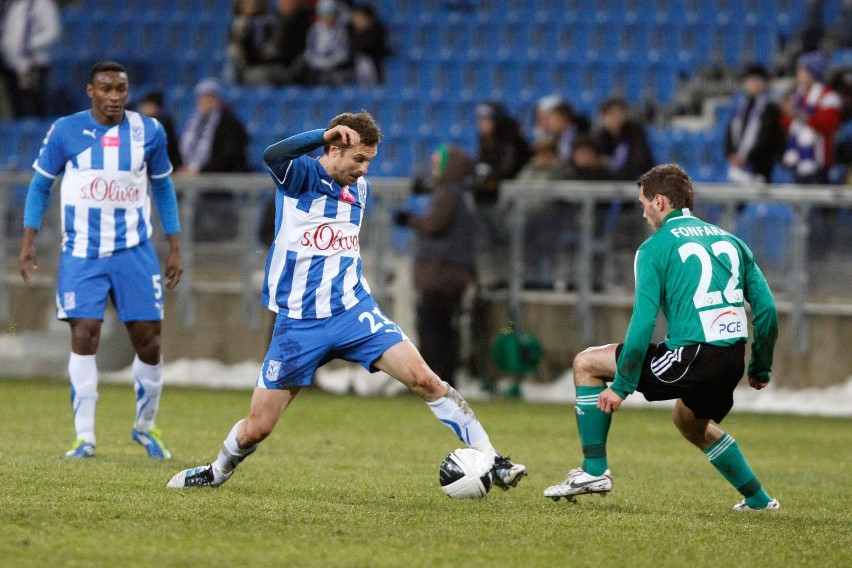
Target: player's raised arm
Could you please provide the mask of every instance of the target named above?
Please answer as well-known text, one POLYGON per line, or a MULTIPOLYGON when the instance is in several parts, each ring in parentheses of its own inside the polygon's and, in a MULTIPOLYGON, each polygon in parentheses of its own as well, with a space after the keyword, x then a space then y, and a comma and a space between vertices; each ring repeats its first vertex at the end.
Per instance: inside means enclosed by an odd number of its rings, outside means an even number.
POLYGON ((317 129, 292 136, 276 143, 266 148, 263 155, 263 160, 268 167, 274 171, 282 165, 310 151, 322 146, 326 143, 324 136, 327 130, 321 129, 317 129))
POLYGON ((278 142, 270 146, 264 151, 263 158, 268 167, 274 172, 284 164, 302 155, 326 144, 342 146, 357 146, 360 142, 360 135, 354 130, 342 124, 329 129, 318 129, 298 134, 278 142))

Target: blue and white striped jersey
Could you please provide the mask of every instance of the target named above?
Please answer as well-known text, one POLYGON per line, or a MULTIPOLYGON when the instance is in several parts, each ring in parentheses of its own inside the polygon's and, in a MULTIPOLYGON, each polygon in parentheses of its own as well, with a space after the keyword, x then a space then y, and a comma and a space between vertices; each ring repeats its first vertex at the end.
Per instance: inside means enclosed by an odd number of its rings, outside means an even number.
MULTIPOLYGON (((261 302, 272 311, 286 310, 286 316, 296 319, 319 319, 343 313, 370 295, 369 287, 363 275, 359 243, 359 233, 370 188, 369 182, 361 176, 353 188, 340 185, 332 179, 316 159, 301 155, 291 160, 269 165, 276 187, 276 235, 267 260, 261 302)), ((320 144, 323 131, 318 131, 320 144)))
POLYGON ((48 131, 39 154, 33 166, 36 171, 52 179, 65 172, 61 183, 61 201, 63 236, 63 251, 79 258, 99 258, 136 246, 150 238, 152 232, 148 178, 157 179, 170 175, 172 166, 168 158, 165 131, 156 120, 132 111, 125 111, 125 119, 117 126, 101 125, 88 110, 58 119, 48 131))

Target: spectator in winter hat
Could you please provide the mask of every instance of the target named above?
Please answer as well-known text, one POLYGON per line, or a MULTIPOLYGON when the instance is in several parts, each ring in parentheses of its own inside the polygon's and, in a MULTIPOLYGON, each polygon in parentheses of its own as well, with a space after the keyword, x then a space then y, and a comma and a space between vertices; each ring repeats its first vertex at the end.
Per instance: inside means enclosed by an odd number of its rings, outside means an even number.
POLYGON ((826 183, 828 169, 831 164, 835 134, 839 127, 840 121, 841 100, 838 94, 822 82, 827 63, 825 56, 819 52, 807 52, 798 57, 796 69, 796 88, 786 99, 783 104, 782 124, 787 133, 787 147, 783 159, 785 165, 793 169, 797 183, 810 184, 826 183))

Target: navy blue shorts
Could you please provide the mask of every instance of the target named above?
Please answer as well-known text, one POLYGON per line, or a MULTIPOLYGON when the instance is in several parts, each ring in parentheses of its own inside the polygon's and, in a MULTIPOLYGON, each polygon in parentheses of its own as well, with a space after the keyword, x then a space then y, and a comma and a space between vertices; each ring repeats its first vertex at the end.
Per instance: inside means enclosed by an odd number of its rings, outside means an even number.
MULTIPOLYGON (((649 347, 643 365, 637 390, 649 401, 680 399, 700 419, 712 419, 717 422, 721 422, 733 406, 733 391, 743 376, 745 369, 745 341, 729 346, 717 346, 709 344, 698 344, 670 349, 662 342, 649 347)), ((616 361, 624 345, 619 343, 616 350, 616 361)))
POLYGON ((95 259, 75 257, 65 252, 61 255, 59 264, 56 299, 57 317, 62 320, 78 318, 103 320, 107 299, 110 297, 122 322, 141 321, 160 321, 163 316, 163 288, 157 255, 151 242, 148 240, 137 246, 116 252, 110 256, 95 259))
POLYGON ((256 383, 257 388, 281 389, 312 384, 315 371, 324 364, 334 359, 341 359, 359 364, 369 371, 376 372, 373 363, 391 347, 408 338, 396 324, 385 316, 373 298, 369 297, 342 314, 321 319, 296 319, 287 317, 282 309, 276 318, 271 343, 256 383))

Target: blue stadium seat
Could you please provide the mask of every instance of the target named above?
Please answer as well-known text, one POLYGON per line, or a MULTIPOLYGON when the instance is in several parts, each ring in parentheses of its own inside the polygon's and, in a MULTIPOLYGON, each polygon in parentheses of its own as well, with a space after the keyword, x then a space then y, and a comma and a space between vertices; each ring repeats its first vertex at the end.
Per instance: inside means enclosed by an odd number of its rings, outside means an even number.
POLYGON ((807 3, 800 0, 777 0, 777 7, 775 13, 775 20, 779 32, 784 38, 791 39, 801 26, 804 20, 807 3))
POLYGON ((457 64, 457 70, 460 89, 464 92, 460 94, 461 98, 470 99, 474 97, 474 93, 478 93, 485 89, 490 79, 490 75, 488 71, 489 62, 483 60, 473 59, 472 60, 462 61, 457 64))
POLYGON ((383 128, 393 135, 405 136, 407 133, 409 136, 418 134, 417 129, 425 124, 423 109, 423 105, 420 101, 410 100, 388 100, 385 109, 387 111, 383 117, 383 128))
POLYGON ((415 139, 407 135, 396 137, 388 137, 382 142, 381 150, 374 168, 374 170, 378 175, 387 176, 406 176, 410 175, 416 166, 415 159, 416 150, 415 145, 415 139))
POLYGON ((743 39, 742 52, 739 58, 741 64, 747 64, 751 62, 757 62, 765 66, 770 66, 772 62, 773 57, 777 50, 777 33, 773 26, 760 23, 753 25, 749 25, 746 29, 743 39))
POLYGON ((582 63, 566 62, 545 62, 541 64, 543 69, 542 81, 547 81, 548 88, 539 92, 539 96, 543 96, 551 94, 558 94, 569 100, 573 100, 579 96, 583 89, 581 78, 581 73, 585 67, 582 63))
POLYGON ((852 67, 852 48, 848 48, 846 49, 839 49, 834 51, 829 58, 828 64, 829 68, 842 67, 852 67))
POLYGON ((396 89, 410 89, 410 79, 408 69, 408 62, 401 57, 395 56, 387 58, 384 62, 385 79, 388 85, 392 86, 396 89))
POLYGON ((660 61, 676 61, 679 70, 691 73, 697 66, 708 64, 710 59, 711 37, 712 28, 700 25, 676 24, 666 24, 650 28, 650 49, 655 52, 654 58, 660 61))
MULTIPOLYGON (((745 25, 736 25, 732 22, 731 24, 719 25, 715 27, 710 31, 711 43, 711 60, 715 63, 732 67, 740 67, 743 62, 741 59, 743 52, 744 34, 745 36, 745 25)), ((739 19, 734 21, 742 23, 739 19)))
POLYGON ((692 25, 708 21, 708 16, 705 12, 705 8, 710 6, 709 0, 654 0, 650 2, 640 2, 641 14, 637 21, 646 21, 661 25, 668 24, 679 26, 684 25, 692 25))
POLYGON ((640 64, 659 61, 660 57, 659 50, 651 50, 651 32, 648 26, 641 24, 624 25, 618 29, 614 39, 618 46, 618 50, 616 56, 619 61, 627 62, 633 64, 640 64))
POLYGON ((293 135, 317 127, 315 124, 310 124, 307 117, 307 111, 304 103, 300 100, 286 100, 280 100, 275 113, 276 118, 275 123, 275 129, 285 136, 293 135))
POLYGON ((790 205, 765 202, 753 202, 746 204, 738 218, 736 233, 749 245, 759 264, 780 265, 784 264, 787 256, 788 240, 793 220, 793 213, 790 205))
POLYGON ((652 65, 650 69, 654 76, 654 85, 655 89, 654 94, 655 99, 667 103, 672 101, 679 87, 681 74, 676 67, 663 61, 660 64, 652 65))
POLYGON ((673 161, 672 154, 672 149, 673 143, 671 131, 665 128, 647 127, 646 131, 649 141, 654 159, 658 163, 669 163, 673 161))
POLYGON ((795 176, 792 169, 787 167, 779 163, 774 165, 771 173, 772 183, 775 184, 791 184, 795 183, 795 176))
POLYGON ((439 23, 421 23, 411 27, 409 31, 408 41, 410 42, 406 55, 415 60, 421 61, 438 59, 444 47, 441 42, 443 37, 442 30, 443 26, 439 23))
POLYGON ((552 34, 556 43, 555 48, 550 56, 554 59, 560 61, 583 62, 587 61, 586 57, 590 48, 590 37, 592 27, 583 23, 579 23, 569 27, 556 24, 552 34))

